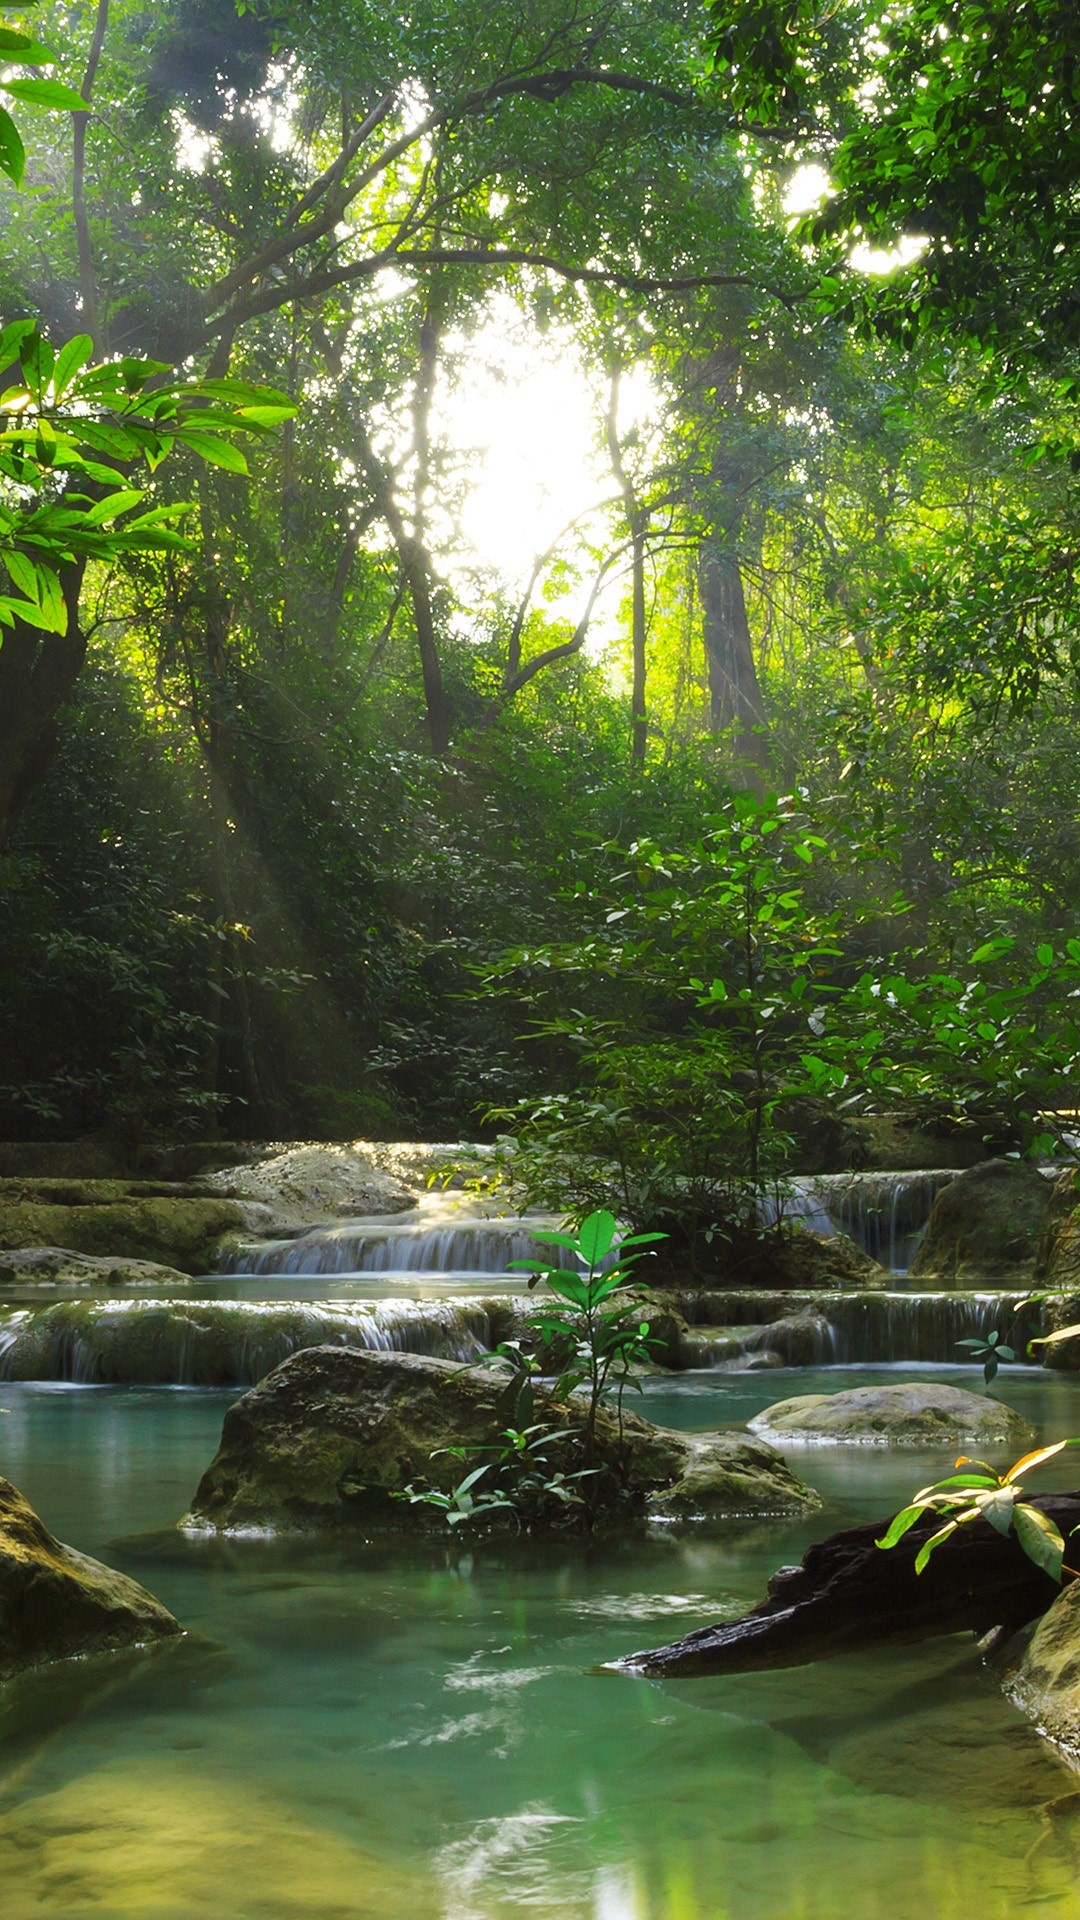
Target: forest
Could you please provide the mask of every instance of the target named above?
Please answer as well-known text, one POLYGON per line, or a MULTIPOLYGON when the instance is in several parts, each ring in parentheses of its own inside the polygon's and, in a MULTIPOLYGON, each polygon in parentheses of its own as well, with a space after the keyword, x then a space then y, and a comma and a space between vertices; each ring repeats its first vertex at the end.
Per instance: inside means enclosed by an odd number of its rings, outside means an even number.
POLYGON ((1030 1903, 1078 1920, 1079 1500, 1069 1449, 1080 1441, 1080 13, 1071 0, 411 0, 5 0, 0 29, 0 1475, 0 1685, 0 1875, 12 1920, 699 1920, 1010 1920, 1030 1903))
MULTIPOLYGON (((773 71, 768 6, 735 29, 689 6, 489 10, 482 24, 433 3, 390 23, 355 8, 117 7, 37 10, 33 23, 95 110, 73 116, 32 89, 16 106, 30 159, 0 206, 8 324, 7 432, 36 514, 77 493, 98 532, 87 550, 13 517, 0 665, 4 1130, 14 1139, 304 1136, 455 1137, 513 1125, 490 1116, 555 1098, 679 1131, 708 1079, 708 1120, 727 1154, 764 1007, 767 1089, 869 1110, 912 1106, 1029 1144, 1041 1110, 1075 1106, 1075 823, 1076 307, 1071 264, 1076 127, 1055 95, 1014 145, 1006 106, 975 169, 989 107, 950 64, 916 94, 905 48, 877 64, 890 111, 875 129, 856 116, 873 57, 834 58, 840 24, 808 20, 797 84, 773 71), (128 366, 135 398, 171 377, 206 383, 166 461, 137 443, 151 416, 81 394, 95 364, 128 366), (78 339, 69 385, 36 388, 37 451, 10 440, 27 417, 25 349, 52 355, 78 339), (746 927, 761 950, 751 1017, 715 995, 741 991, 746 927), (227 380, 271 390, 231 432, 227 380), (52 435, 75 431, 93 471, 59 470, 52 435), (933 156, 933 205, 896 145, 933 156), (837 154, 851 183, 820 199, 837 154)), ((1014 26, 972 9, 1036 99, 1060 9, 1028 9, 1014 26)))

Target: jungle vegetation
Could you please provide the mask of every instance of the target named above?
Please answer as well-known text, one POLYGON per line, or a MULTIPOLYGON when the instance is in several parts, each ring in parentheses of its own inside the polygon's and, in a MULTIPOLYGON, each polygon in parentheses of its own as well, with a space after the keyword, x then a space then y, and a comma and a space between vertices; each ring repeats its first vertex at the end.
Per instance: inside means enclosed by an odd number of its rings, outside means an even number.
MULTIPOLYGON (((9 13, 0 213, 0 560, 0 1113, 8 1138, 415 1135, 510 1131, 581 1170, 583 1148, 618 1167, 626 1217, 645 1218, 667 1179, 764 1182, 789 1164, 798 1107, 914 1112, 1046 1153, 1078 1103, 1080 527, 1077 22, 1068 5, 788 0, 493 0, 481 9, 422 0, 394 13, 358 0, 49 0, 9 13), (542 398, 511 449, 524 476, 516 506, 485 485, 498 435, 533 378, 542 398)), ((579 1182, 578 1213, 612 1198, 579 1182)))

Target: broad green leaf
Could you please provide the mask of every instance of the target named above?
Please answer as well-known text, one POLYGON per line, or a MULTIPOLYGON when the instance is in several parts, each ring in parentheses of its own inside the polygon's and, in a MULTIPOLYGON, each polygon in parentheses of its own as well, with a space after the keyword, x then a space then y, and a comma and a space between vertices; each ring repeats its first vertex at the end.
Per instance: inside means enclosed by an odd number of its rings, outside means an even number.
POLYGON ((25 624, 44 631, 62 633, 66 631, 67 622, 66 609, 63 609, 62 619, 54 618, 34 603, 28 600, 12 601, 8 599, 6 603, 25 624))
POLYGON ((207 461, 236 474, 247 475, 249 471, 244 455, 227 440, 219 438, 210 433, 202 433, 185 426, 178 430, 176 438, 207 461))
POLYGON ((8 572, 17 590, 38 605, 41 598, 37 570, 31 560, 16 548, 3 552, 3 559, 8 572))
MULTIPOLYGON (((580 1250, 578 1241, 574 1236, 553 1230, 535 1231, 531 1237, 544 1244, 556 1245, 576 1253, 580 1250)), ((514 1265, 525 1266, 525 1262, 519 1262, 514 1265)))
POLYGON ((88 510, 84 518, 84 524, 88 526, 96 525, 104 526, 140 502, 145 496, 143 491, 138 489, 119 489, 88 510))
POLYGON ((16 186, 20 185, 24 174, 26 157, 25 148, 14 121, 6 109, 0 107, 0 172, 8 176, 16 186))
POLYGON ((913 1504, 903 1509, 895 1515, 883 1537, 874 1542, 879 1549, 888 1550, 895 1546, 917 1520, 925 1517, 926 1508, 918 1504, 913 1504))
POLYGON ((70 111, 89 111, 88 104, 73 88, 55 80, 28 78, 0 82, 4 91, 17 98, 35 105, 70 111))
MULTIPOLYGON (((47 65, 56 64, 56 56, 50 48, 19 29, 5 25, 0 27, 0 54, 11 56, 4 64, 47 65)), ((10 0, 6 0, 4 11, 11 11, 10 0)), ((32 0, 32 4, 37 4, 37 0, 32 0)))
POLYGON ((617 1229, 616 1218, 605 1210, 600 1210, 589 1215, 581 1224, 578 1237, 578 1244, 582 1256, 588 1265, 594 1266, 605 1257, 613 1245, 617 1229))
POLYGON ((951 1521, 926 1541, 921 1548, 916 1558, 915 1565, 915 1572, 920 1575, 924 1570, 932 1553, 936 1547, 949 1537, 957 1530, 958 1522, 951 1521))
POLYGON ((56 360, 53 375, 54 390, 58 398, 62 398, 68 391, 75 377, 93 355, 93 340, 88 334, 78 334, 69 339, 60 350, 56 360))
POLYGON ((1055 1524, 1041 1511, 1023 1502, 1015 1507, 1014 1522, 1017 1539, 1027 1555, 1057 1581, 1061 1580, 1064 1543, 1061 1535, 1055 1524))

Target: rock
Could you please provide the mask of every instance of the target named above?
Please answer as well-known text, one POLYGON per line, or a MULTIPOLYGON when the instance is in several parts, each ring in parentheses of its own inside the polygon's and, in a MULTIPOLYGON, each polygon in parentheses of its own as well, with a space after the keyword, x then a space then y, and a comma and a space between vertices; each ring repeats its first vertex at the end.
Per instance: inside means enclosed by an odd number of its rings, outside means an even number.
POLYGON ((951 1168, 959 1170, 983 1163, 991 1156, 978 1128, 961 1126, 954 1122, 934 1124, 906 1113, 850 1116, 847 1125, 857 1144, 848 1164, 852 1168, 867 1168, 888 1171, 912 1171, 951 1168))
POLYGON ((178 1721, 173 1750, 162 1753, 148 1740, 136 1758, 113 1760, 114 1741, 104 1738, 91 1766, 35 1770, 22 1792, 6 1796, 0 1812, 0 1884, 4 1889, 4 1920, 196 1920, 313 1920, 370 1920, 407 1914, 410 1920, 437 1920, 447 1909, 439 1901, 419 1847, 406 1865, 393 1857, 392 1843, 377 1851, 363 1845, 349 1823, 329 1821, 313 1808, 306 1819, 296 1795, 288 1795, 281 1772, 248 1780, 239 1767, 218 1772, 206 1739, 181 1738, 178 1721))
MULTIPOLYGON (((441 1513, 393 1498, 409 1484, 422 1481, 449 1492, 467 1471, 461 1460, 438 1452, 442 1447, 490 1447, 506 1424, 505 1375, 407 1354, 323 1347, 294 1354, 227 1411, 219 1451, 200 1483, 183 1526, 210 1531, 334 1529, 344 1527, 378 1530, 444 1526, 441 1513)), ((772 1449, 739 1435, 687 1436, 655 1426, 628 1412, 624 1414, 627 1482, 639 1517, 648 1517, 653 1495, 675 1503, 656 1509, 663 1516, 685 1507, 732 1516, 800 1514, 817 1507, 819 1498, 795 1478, 772 1449)), ((538 1395, 538 1417, 580 1430, 584 1411, 580 1399, 561 1406, 538 1395)), ((619 1436, 614 1416, 602 1410, 597 1428, 598 1458, 609 1466, 619 1458, 619 1436)), ((564 1468, 577 1463, 569 1443, 550 1458, 564 1468)), ((611 1475, 612 1503, 623 1506, 611 1475)))
POLYGON ((1022 1286, 1031 1281, 1051 1202, 1051 1183, 1027 1162, 997 1159, 963 1172, 936 1196, 925 1236, 910 1266, 910 1280, 946 1287, 1022 1286))
POLYGON ((1004 1445, 1019 1450, 1035 1438, 1035 1430, 1014 1410, 993 1399, 945 1385, 918 1383, 903 1383, 852 1389, 831 1395, 815 1394, 797 1396, 770 1406, 748 1423, 751 1430, 780 1444, 903 1445, 954 1447, 958 1445, 1004 1445))
POLYGON ((81 1254, 149 1260, 191 1275, 208 1271, 223 1241, 247 1228, 245 1214, 239 1206, 225 1199, 146 1190, 147 1183, 37 1181, 33 1182, 0 1182, 0 1250, 68 1249, 81 1254))
POLYGON ((204 1183, 211 1190, 233 1200, 260 1202, 271 1208, 278 1231, 284 1225, 308 1226, 323 1223, 342 1215, 386 1215, 414 1208, 417 1196, 398 1179, 376 1167, 370 1158, 348 1145, 300 1143, 240 1168, 231 1168, 209 1175, 204 1183))
POLYGON ((150 1261, 119 1257, 85 1255, 53 1246, 11 1250, 0 1254, 0 1287, 69 1286, 123 1286, 168 1289, 189 1283, 191 1275, 150 1261))
POLYGON ((331 1343, 362 1348, 392 1346, 464 1363, 514 1331, 513 1322, 503 1321, 498 1301, 387 1302, 381 1305, 311 1302, 210 1301, 191 1299, 65 1299, 44 1307, 20 1308, 0 1318, 0 1377, 12 1381, 65 1380, 87 1383, 172 1384, 195 1386, 253 1385, 290 1355, 304 1348, 331 1343))
MULTIPOLYGON (((917 1523, 893 1550, 883 1551, 876 1544, 888 1527, 888 1518, 837 1533, 810 1546, 799 1565, 782 1567, 769 1579, 766 1599, 743 1617, 699 1628, 674 1642, 632 1654, 612 1665, 624 1672, 670 1675, 729 1673, 787 1667, 868 1648, 969 1631, 981 1637, 993 1631, 1013 1633, 1046 1611, 1058 1592, 1055 1581, 1026 1555, 1013 1535, 1003 1535, 981 1518, 958 1529, 931 1557, 922 1574, 914 1571, 918 1550, 942 1523, 933 1513, 917 1523)), ((1049 1516, 1067 1538, 1080 1522, 1080 1492, 1035 1496, 1030 1503, 1049 1516)))
POLYGON ((56 1541, 14 1486, 0 1478, 0 1680, 53 1661, 90 1655, 177 1635, 183 1631, 176 1619, 134 1580, 56 1541))
POLYGON ((1040 1288, 1070 1290, 1080 1289, 1080 1196, 1077 1189, 1075 1168, 1060 1174, 1052 1183, 1042 1239, 1036 1256, 1035 1283, 1040 1288))
MULTIPOLYGON (((1047 1296, 1042 1300, 1039 1310, 1041 1331, 1045 1335, 1072 1328, 1080 1328, 1080 1293, 1047 1296)), ((1080 1330, 1050 1344, 1035 1346, 1034 1352, 1047 1368, 1059 1371, 1080 1371, 1080 1330)))
POLYGON ((1003 1688, 1016 1705, 1033 1720, 1041 1733, 1071 1754, 1080 1756, 1080 1581, 1064 1587, 1034 1628, 1018 1657, 1013 1653, 1002 1676, 1003 1688))
POLYGON ((820 1290, 827 1289, 880 1291, 889 1289, 894 1283, 894 1276, 844 1234, 823 1235, 806 1228, 797 1228, 791 1232, 771 1236, 763 1242, 760 1261, 764 1277, 762 1281, 750 1283, 791 1290, 820 1290))

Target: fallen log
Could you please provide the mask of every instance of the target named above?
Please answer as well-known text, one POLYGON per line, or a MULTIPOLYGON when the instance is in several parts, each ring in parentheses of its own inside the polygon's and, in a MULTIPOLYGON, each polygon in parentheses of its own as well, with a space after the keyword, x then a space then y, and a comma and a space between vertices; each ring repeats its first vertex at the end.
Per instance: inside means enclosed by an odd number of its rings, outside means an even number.
MULTIPOLYGON (((766 1600, 740 1619, 699 1629, 669 1644, 639 1651, 610 1664, 612 1670, 634 1674, 688 1676, 781 1668, 890 1643, 909 1643, 940 1635, 969 1631, 981 1638, 995 1629, 1011 1634, 1045 1612, 1061 1588, 1028 1558, 1013 1535, 1004 1536, 982 1519, 965 1525, 933 1554, 921 1575, 913 1565, 920 1545, 942 1522, 935 1514, 910 1531, 895 1548, 883 1552, 874 1543, 885 1534, 889 1520, 844 1530, 810 1547, 800 1565, 780 1568, 769 1581, 766 1600)), ((1028 1501, 1051 1517, 1067 1541, 1080 1522, 1080 1491, 1036 1496, 1028 1501)))

